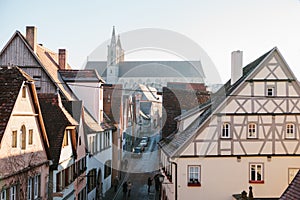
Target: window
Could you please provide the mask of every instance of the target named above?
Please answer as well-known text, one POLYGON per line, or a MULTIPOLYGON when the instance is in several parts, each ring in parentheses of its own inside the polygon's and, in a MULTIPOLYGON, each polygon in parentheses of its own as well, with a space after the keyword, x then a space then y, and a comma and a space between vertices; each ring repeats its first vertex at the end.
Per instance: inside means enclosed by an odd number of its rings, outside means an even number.
POLYGON ((86 200, 87 199, 86 196, 86 188, 85 187, 79 192, 78 197, 77 199, 80 200, 86 200))
POLYGON ((28 178, 27 185, 27 198, 28 200, 32 200, 33 199, 32 196, 32 188, 33 178, 28 178))
POLYGON ((12 134, 12 147, 15 148, 17 147, 17 131, 13 131, 12 134))
POLYGON ((290 184, 300 169, 298 168, 289 168, 288 171, 288 178, 289 176, 288 184, 290 184))
POLYGON ((263 164, 250 164, 250 178, 249 183, 264 183, 263 176, 263 164))
POLYGON ((21 149, 24 149, 22 150, 26 149, 26 129, 24 125, 21 127, 21 149))
POLYGON ((79 146, 81 146, 81 136, 79 136, 79 146))
POLYGON ((70 129, 66 129, 65 134, 64 132, 63 146, 64 148, 64 146, 68 146, 69 140, 68 142, 69 133, 72 131, 70 129))
POLYGON ((28 144, 31 145, 33 144, 33 130, 31 129, 30 128, 29 133, 28 144))
POLYGON ((6 200, 6 190, 4 190, 2 191, 1 192, 0 200, 6 200))
POLYGON ((287 123, 286 126, 286 138, 293 139, 295 138, 295 125, 292 123, 287 123))
POLYGON ((104 147, 102 148, 106 148, 110 147, 110 132, 109 131, 105 131, 104 134, 104 147))
POLYGON ((200 183, 200 166, 188 166, 188 186, 198 186, 202 185, 200 183))
POLYGON ((41 89, 41 76, 36 76, 38 75, 34 76, 33 77, 36 89, 39 90, 41 89))
POLYGON ((266 96, 275 96, 275 87, 271 86, 273 87, 267 87, 266 96))
POLYGON ((88 193, 93 190, 96 186, 96 169, 93 169, 89 171, 88 176, 88 185, 87 183, 88 189, 88 193))
POLYGON ((17 198, 16 194, 17 192, 17 186, 15 185, 16 186, 12 186, 10 189, 10 200, 16 200, 17 198))
POLYGON ((34 178, 34 196, 33 194, 35 200, 36 199, 40 196, 40 175, 36 175, 34 178))
POLYGON ((27 94, 26 87, 27 86, 23 86, 22 89, 22 98, 26 98, 26 92, 27 94))
POLYGON ((256 125, 255 123, 249 123, 248 126, 248 138, 257 138, 257 134, 256 125))
POLYGON ((223 123, 222 128, 222 133, 221 138, 230 138, 230 124, 228 123, 223 123))
POLYGON ((104 179, 111 175, 111 160, 109 160, 105 162, 104 175, 104 179))

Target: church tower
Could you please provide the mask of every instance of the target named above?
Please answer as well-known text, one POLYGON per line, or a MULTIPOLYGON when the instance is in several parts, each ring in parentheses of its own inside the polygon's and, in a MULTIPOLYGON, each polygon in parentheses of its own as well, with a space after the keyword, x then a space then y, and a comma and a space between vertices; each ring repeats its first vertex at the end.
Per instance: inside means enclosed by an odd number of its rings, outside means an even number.
POLYGON ((118 82, 119 72, 119 63, 124 62, 124 50, 123 50, 121 45, 120 36, 118 36, 118 41, 116 41, 115 31, 115 27, 113 27, 111 42, 109 46, 108 44, 107 66, 107 83, 112 84, 114 84, 118 82))

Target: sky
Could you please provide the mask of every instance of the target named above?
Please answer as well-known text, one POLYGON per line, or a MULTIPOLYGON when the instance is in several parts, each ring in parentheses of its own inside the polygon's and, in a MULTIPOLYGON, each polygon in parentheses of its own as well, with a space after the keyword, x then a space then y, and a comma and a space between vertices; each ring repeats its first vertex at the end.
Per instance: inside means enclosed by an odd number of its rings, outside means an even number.
MULTIPOLYGON (((37 41, 55 52, 60 48, 66 48, 68 52, 68 61, 74 69, 82 68, 88 57, 96 48, 110 38, 113 26, 115 26, 117 34, 124 34, 138 29, 151 28, 167 30, 183 35, 199 45, 207 54, 214 64, 224 83, 230 78, 230 56, 232 51, 237 50, 243 51, 243 64, 246 65, 274 47, 278 47, 288 64, 300 80, 300 0, 189 0, 185 1, 173 0, 156 0, 148 1, 142 0, 112 1, 102 0, 89 0, 85 1, 73 0, 60 1, 56 0, 49 1, 29 0, 25 1, 17 0, 0 0, 0 48, 2 49, 16 30, 25 34, 25 26, 33 25, 37 27, 38 31, 37 41)), ((123 47, 125 51, 125 60, 141 60, 154 59, 141 56, 141 54, 133 54, 126 56, 126 43, 124 40, 123 47)), ((157 60, 163 60, 168 59, 168 55, 156 52, 157 60)))

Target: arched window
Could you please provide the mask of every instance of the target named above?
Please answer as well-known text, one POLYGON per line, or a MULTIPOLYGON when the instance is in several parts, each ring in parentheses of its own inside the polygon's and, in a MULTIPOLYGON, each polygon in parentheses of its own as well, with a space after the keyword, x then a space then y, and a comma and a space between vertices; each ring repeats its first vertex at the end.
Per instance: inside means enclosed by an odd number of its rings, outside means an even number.
POLYGON ((21 131, 21 149, 26 149, 26 127, 23 125, 22 124, 21 131))
POLYGON ((230 123, 225 122, 224 124, 223 122, 222 128, 222 132, 221 137, 224 138, 230 138, 231 137, 230 134, 230 123))

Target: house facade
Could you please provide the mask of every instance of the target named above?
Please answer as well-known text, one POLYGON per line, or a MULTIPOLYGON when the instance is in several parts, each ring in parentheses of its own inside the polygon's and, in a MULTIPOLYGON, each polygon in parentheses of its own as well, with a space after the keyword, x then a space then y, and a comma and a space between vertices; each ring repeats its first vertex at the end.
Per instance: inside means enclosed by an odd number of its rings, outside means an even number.
POLYGON ((18 67, 12 66, 0 66, 0 111, 1 115, 0 119, 1 123, 0 128, 0 199, 20 200, 23 199, 48 199, 48 186, 49 166, 51 163, 51 157, 49 151, 49 142, 47 137, 34 83, 33 79, 18 67))
POLYGON ((86 162, 83 158, 83 162, 77 163, 75 162, 77 157, 76 149, 77 147, 76 142, 76 126, 78 124, 63 106, 60 98, 59 94, 39 94, 39 101, 41 106, 41 110, 44 117, 45 125, 49 141, 53 164, 50 166, 49 179, 49 195, 54 199, 76 199, 75 183, 78 184, 80 177, 84 178, 86 169, 85 170, 86 162))
MULTIPOLYGON (((300 134, 299 123, 300 115, 300 88, 297 80, 277 48, 274 48, 243 68, 238 65, 233 64, 232 68, 238 71, 217 93, 213 94, 208 102, 189 112, 179 119, 178 132, 167 137, 160 141, 162 170, 166 177, 162 186, 162 199, 184 199, 188 198, 207 199, 232 199, 232 194, 237 194, 252 185, 254 197, 261 198, 279 198, 285 189, 298 171, 300 164, 300 134)), ((232 59, 240 60, 240 52, 235 52, 232 59)))
MULTIPOLYGON (((75 163, 63 164, 59 166, 67 168, 58 169, 58 171, 63 171, 74 164, 75 168, 79 165, 79 175, 75 176, 71 181, 70 187, 65 187, 65 189, 74 188, 69 191, 73 191, 71 196, 65 196, 63 197, 73 199, 73 195, 78 199, 86 199, 88 196, 88 190, 94 191, 89 199, 96 199, 96 186, 98 189, 98 195, 103 194, 106 190, 110 188, 110 175, 111 165, 110 167, 112 153, 111 146, 112 131, 113 127, 109 126, 104 120, 102 122, 103 110, 101 91, 98 87, 98 93, 94 93, 97 97, 97 108, 93 106, 92 101, 85 101, 90 96, 86 96, 82 99, 79 99, 81 93, 76 93, 68 82, 64 80, 60 72, 64 70, 72 70, 67 61, 67 51, 64 49, 59 49, 57 53, 46 48, 41 44, 37 44, 37 31, 36 27, 26 27, 26 36, 24 36, 17 30, 0 53, 0 65, 14 64, 19 66, 35 80, 36 88, 38 94, 57 94, 60 96, 64 109, 78 124, 74 125, 75 137, 75 142, 72 143, 73 147, 72 153, 62 153, 62 158, 67 158, 64 156, 74 156, 68 159, 75 163), (90 160, 87 154, 94 155, 89 152, 96 147, 96 143, 99 147, 102 145, 101 150, 97 151, 101 156, 96 164, 92 162, 88 163, 90 160), (87 171, 88 166, 91 170, 95 168, 102 173, 96 173, 87 171), (99 162, 103 162, 99 168, 99 162), (96 141, 96 134, 98 136, 96 141), (105 169, 107 172, 105 175, 105 169), (85 187, 87 185, 91 186, 85 187)), ((54 197, 61 197, 62 191, 53 190, 54 197)), ((55 172, 51 178, 52 182, 56 182, 55 172)), ((94 86, 95 82, 87 81, 89 85, 94 86)), ((99 78, 96 84, 100 85, 99 78)), ((62 172, 62 178, 64 177, 62 172)))
MULTIPOLYGON (((100 199, 111 186, 112 151, 112 134, 113 126, 105 122, 103 103, 103 84, 104 82, 98 74, 96 70, 79 70, 65 69, 63 70, 58 70, 63 80, 71 89, 78 99, 81 99, 84 103, 86 111, 85 112, 90 114, 96 121, 95 126, 99 127, 92 130, 86 129, 88 152, 89 156, 87 158, 87 170, 88 174, 87 187, 88 199, 93 199, 97 197, 100 199)), ((91 121, 92 118, 88 116, 83 116, 87 121, 91 121)))

